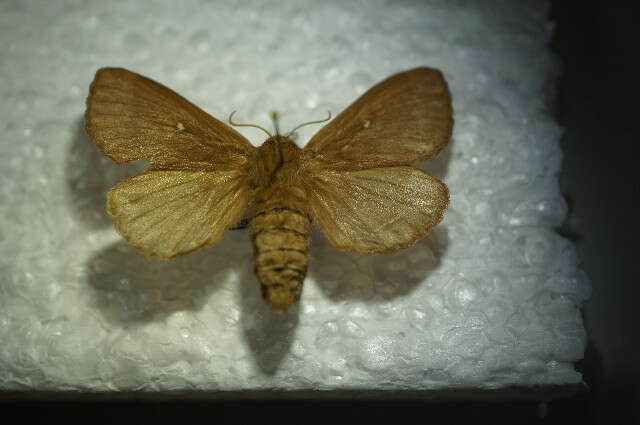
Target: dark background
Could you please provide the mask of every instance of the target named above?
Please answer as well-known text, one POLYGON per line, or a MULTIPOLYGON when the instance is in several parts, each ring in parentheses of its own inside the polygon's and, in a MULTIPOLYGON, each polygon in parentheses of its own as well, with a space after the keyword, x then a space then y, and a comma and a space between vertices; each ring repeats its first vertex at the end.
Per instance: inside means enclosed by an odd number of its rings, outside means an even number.
POLYGON ((269 423, 284 424, 339 423, 377 424, 412 423, 453 423, 479 421, 495 424, 640 424, 640 352, 638 339, 639 305, 637 241, 640 213, 637 203, 640 192, 637 174, 640 168, 634 153, 640 140, 640 67, 636 58, 640 53, 640 1, 582 1, 554 0, 548 14, 556 26, 551 48, 562 62, 562 75, 557 85, 557 97, 552 109, 566 131, 562 140, 564 157, 561 186, 570 208, 570 217, 558 231, 576 243, 585 269, 592 280, 593 295, 583 311, 589 338, 585 359, 578 364, 590 391, 542 405, 536 402, 489 403, 485 402, 440 403, 408 402, 256 402, 106 403, 86 402, 6 403, 0 406, 3 416, 8 419, 12 413, 24 423, 80 420, 96 424, 119 423, 157 424, 174 423, 269 423))
POLYGON ((589 1, 581 4, 557 0, 552 2, 550 17, 557 23, 552 48, 562 61, 563 73, 558 85, 557 114, 559 121, 566 129, 562 142, 564 156, 561 187, 570 207, 570 216, 560 231, 575 241, 585 270, 592 280, 593 295, 583 311, 590 342, 581 367, 592 392, 575 400, 575 408, 587 411, 580 423, 615 424, 640 424, 640 345, 638 328, 640 299, 637 243, 640 213, 638 205, 640 192, 638 173, 640 169, 635 154, 640 138, 639 100, 640 9, 638 1, 589 1))

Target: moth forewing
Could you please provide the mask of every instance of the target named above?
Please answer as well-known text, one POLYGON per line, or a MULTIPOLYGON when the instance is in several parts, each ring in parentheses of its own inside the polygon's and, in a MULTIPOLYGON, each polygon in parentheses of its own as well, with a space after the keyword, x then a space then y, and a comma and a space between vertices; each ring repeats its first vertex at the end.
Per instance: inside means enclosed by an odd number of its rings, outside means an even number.
POLYGON ((367 91, 315 135, 305 147, 305 151, 312 152, 322 157, 325 163, 332 168, 349 169, 366 169, 386 166, 405 165, 431 157, 441 151, 450 140, 453 124, 451 98, 447 84, 441 72, 434 69, 423 67, 392 75, 367 91))

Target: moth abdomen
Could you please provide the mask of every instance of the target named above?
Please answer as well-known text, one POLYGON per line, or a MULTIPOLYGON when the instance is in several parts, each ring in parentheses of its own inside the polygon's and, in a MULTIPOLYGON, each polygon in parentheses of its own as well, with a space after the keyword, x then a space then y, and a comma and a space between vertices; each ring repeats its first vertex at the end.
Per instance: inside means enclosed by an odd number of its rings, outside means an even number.
POLYGON ((283 206, 258 209, 249 222, 249 226, 254 248, 254 262, 256 274, 260 282, 263 298, 277 310, 284 310, 299 299, 306 274, 309 261, 309 240, 310 220, 306 214, 294 208, 283 206))

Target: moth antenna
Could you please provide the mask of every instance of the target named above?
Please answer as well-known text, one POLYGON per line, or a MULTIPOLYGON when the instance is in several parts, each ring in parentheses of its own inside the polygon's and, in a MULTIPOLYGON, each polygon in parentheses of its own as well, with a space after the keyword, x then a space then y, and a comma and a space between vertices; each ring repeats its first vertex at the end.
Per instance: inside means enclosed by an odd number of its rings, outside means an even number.
POLYGON ((307 122, 299 125, 289 132, 285 137, 290 137, 295 131, 304 126, 318 123, 322 123, 330 120, 332 115, 330 111, 328 111, 328 117, 325 119, 307 122))
POLYGON ((275 110, 271 112, 271 117, 274 124, 274 128, 276 133, 276 136, 280 136, 278 123, 279 113, 275 110))
POLYGON ((259 129, 265 132, 269 137, 273 137, 273 135, 268 131, 264 128, 258 125, 252 124, 241 123, 233 122, 233 115, 238 111, 233 111, 230 115, 228 119, 229 124, 234 125, 232 126, 237 126, 254 127, 259 129))

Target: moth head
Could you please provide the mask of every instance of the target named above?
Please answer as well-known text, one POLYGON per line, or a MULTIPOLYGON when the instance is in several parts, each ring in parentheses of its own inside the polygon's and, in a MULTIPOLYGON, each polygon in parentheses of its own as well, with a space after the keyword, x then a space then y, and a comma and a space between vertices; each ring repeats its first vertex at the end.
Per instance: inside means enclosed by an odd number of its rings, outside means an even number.
POLYGON ((274 144, 287 145, 293 143, 295 144, 293 140, 290 136, 286 135, 273 135, 275 136, 271 136, 263 143, 266 144, 274 144))

